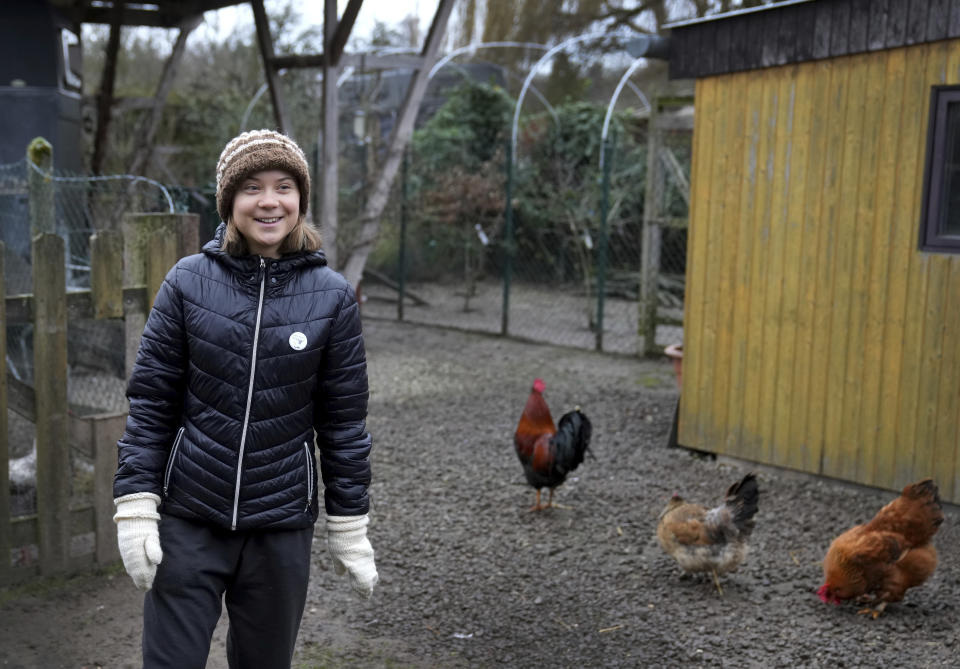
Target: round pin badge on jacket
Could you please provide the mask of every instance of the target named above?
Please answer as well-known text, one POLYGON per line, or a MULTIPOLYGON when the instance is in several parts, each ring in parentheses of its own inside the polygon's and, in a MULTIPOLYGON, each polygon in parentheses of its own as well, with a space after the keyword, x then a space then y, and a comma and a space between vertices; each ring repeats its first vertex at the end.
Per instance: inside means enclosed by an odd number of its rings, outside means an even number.
POLYGON ((307 344, 307 338, 304 333, 297 331, 291 334, 288 341, 292 349, 297 350, 303 350, 307 344))

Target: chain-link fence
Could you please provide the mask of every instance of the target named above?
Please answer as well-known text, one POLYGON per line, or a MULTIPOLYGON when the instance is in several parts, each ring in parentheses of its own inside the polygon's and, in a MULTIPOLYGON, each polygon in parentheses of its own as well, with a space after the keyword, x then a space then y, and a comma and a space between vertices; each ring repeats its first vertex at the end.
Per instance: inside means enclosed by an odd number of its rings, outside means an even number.
MULTIPOLYGON (((170 190, 158 182, 142 177, 129 175, 85 176, 58 170, 48 174, 25 158, 17 162, 0 166, 0 237, 9 251, 29 267, 31 236, 28 183, 29 170, 37 171, 52 187, 54 202, 54 232, 63 237, 66 245, 67 289, 89 288, 90 252, 89 237, 98 230, 119 229, 122 218, 127 212, 168 212, 185 211, 187 204, 181 196, 179 201, 175 200, 170 190)), ((22 284, 30 276, 28 271, 20 280, 7 283, 7 294, 29 292, 29 287, 22 284)))
MULTIPOLYGON (((437 169, 434 156, 412 153, 384 217, 383 235, 363 280, 364 315, 391 318, 401 316, 397 296, 404 291, 403 320, 507 335, 547 343, 630 354, 646 351, 638 328, 643 295, 642 272, 648 141, 646 120, 623 123, 607 147, 607 182, 598 160, 599 136, 570 139, 567 124, 589 123, 580 117, 596 112, 576 107, 554 125, 549 119, 526 126, 513 175, 508 174, 506 141, 483 162, 465 154, 437 169), (507 212, 507 187, 511 190, 509 218, 507 212)), ((649 226, 655 227, 656 347, 681 342, 686 245, 687 187, 691 132, 684 130, 659 133, 656 169, 663 181, 649 226)))
MULTIPOLYGON (((71 292, 88 289, 90 285, 90 236, 99 230, 117 230, 124 215, 129 212, 179 212, 187 209, 185 196, 154 181, 128 175, 88 177, 59 171, 44 173, 26 159, 0 166, 0 240, 4 245, 4 283, 6 296, 32 293, 30 170, 42 177, 46 197, 52 197, 53 231, 65 240, 66 289, 71 292)), ((71 413, 78 415, 123 411, 126 407, 124 369, 124 332, 122 320, 73 319, 68 322, 68 369, 67 392, 71 413)), ((35 474, 34 423, 12 410, 8 410, 11 463, 12 506, 15 516, 32 512, 33 478, 35 474)), ((12 322, 4 323, 7 338, 6 371, 13 379, 30 387, 34 384, 33 327, 32 322, 12 322)), ((75 468, 79 473, 89 468, 89 463, 77 462, 75 468)))

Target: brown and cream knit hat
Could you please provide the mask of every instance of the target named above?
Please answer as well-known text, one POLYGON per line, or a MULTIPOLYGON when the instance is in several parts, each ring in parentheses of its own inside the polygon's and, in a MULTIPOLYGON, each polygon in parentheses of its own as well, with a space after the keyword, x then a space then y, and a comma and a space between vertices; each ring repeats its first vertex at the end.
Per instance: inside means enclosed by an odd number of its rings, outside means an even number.
POLYGON ((270 130, 263 129, 244 132, 227 143, 218 160, 216 188, 217 208, 221 220, 227 221, 232 212, 232 205, 235 193, 242 180, 254 172, 271 169, 281 169, 290 173, 297 179, 300 197, 300 213, 305 215, 309 200, 310 180, 308 163, 302 150, 291 138, 270 130))

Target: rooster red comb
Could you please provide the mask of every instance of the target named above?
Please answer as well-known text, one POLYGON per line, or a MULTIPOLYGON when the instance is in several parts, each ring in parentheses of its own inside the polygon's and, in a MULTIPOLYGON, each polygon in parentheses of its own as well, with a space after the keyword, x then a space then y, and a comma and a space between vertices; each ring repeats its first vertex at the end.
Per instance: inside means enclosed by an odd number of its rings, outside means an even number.
POLYGON ((533 383, 533 390, 537 392, 542 393, 545 389, 545 383, 541 378, 536 378, 533 383))

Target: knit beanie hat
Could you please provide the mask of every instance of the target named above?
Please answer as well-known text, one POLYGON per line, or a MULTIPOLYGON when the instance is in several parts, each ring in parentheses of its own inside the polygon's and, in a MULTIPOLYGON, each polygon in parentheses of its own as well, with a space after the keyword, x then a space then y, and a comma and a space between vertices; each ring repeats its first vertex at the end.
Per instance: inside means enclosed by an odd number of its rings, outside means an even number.
POLYGON ((305 215, 309 200, 310 180, 308 164, 303 151, 293 140, 284 135, 270 130, 263 129, 244 132, 228 142, 218 159, 216 188, 217 208, 220 219, 226 222, 232 213, 234 195, 242 180, 251 174, 262 170, 280 169, 290 173, 297 179, 300 198, 300 213, 305 215))

